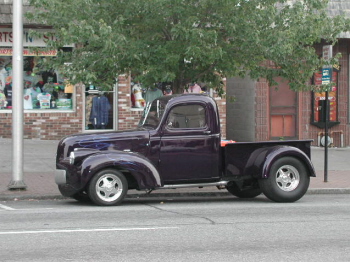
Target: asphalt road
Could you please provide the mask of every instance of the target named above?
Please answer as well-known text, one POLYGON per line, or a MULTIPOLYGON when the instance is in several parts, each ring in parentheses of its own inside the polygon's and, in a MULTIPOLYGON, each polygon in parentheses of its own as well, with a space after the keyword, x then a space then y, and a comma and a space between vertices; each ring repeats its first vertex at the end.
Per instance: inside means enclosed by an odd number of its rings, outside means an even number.
POLYGON ((262 196, 251 200, 244 200, 231 197, 221 198, 214 197, 167 199, 127 199, 123 205, 115 207, 100 207, 88 204, 83 204, 70 200, 32 201, 14 201, 0 202, 0 261, 168 261, 315 261, 319 262, 326 261, 350 261, 350 195, 344 195, 306 195, 298 202, 286 204, 273 203, 262 196))

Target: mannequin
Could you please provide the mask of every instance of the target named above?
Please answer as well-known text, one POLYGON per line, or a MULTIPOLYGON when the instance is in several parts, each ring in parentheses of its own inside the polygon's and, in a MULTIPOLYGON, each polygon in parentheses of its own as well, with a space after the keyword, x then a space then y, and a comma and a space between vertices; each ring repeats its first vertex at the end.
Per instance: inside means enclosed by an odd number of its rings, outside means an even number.
POLYGON ((136 108, 143 108, 145 103, 145 101, 143 97, 142 96, 142 89, 140 84, 135 84, 132 88, 132 93, 134 96, 135 103, 134 106, 136 108))

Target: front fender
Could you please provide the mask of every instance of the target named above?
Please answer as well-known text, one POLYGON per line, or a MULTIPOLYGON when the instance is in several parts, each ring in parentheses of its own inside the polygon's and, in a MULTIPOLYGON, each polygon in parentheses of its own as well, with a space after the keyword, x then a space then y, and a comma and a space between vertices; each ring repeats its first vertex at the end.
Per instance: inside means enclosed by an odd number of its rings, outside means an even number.
POLYGON ((118 167, 119 169, 123 169, 128 170, 138 183, 139 189, 148 189, 162 186, 160 176, 158 171, 150 161, 145 157, 136 153, 128 152, 118 151, 116 152, 101 152, 91 155, 84 160, 82 164, 81 171, 81 180, 82 186, 85 186, 96 173, 100 170, 110 167, 118 167))
POLYGON ((268 178, 271 168, 272 164, 274 163, 276 159, 283 157, 289 156, 290 157, 294 157, 300 160, 305 166, 309 172, 309 176, 315 177, 316 175, 313 165, 308 156, 301 150, 295 147, 287 146, 276 146, 274 147, 262 148, 255 151, 251 156, 247 163, 246 170, 246 175, 247 173, 256 178, 268 178))

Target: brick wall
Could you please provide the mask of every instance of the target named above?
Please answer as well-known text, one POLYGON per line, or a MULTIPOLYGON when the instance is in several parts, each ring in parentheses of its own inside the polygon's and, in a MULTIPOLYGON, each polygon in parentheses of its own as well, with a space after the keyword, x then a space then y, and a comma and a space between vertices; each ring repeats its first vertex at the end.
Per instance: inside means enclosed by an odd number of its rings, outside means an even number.
MULTIPOLYGON (((344 139, 344 146, 350 146, 350 137, 349 114, 349 81, 348 77, 349 71, 349 56, 348 49, 350 42, 346 41, 342 41, 334 47, 333 51, 334 55, 339 52, 343 54, 340 60, 341 69, 338 76, 338 99, 337 103, 338 109, 338 120, 341 124, 329 128, 329 134, 332 134, 335 142, 333 146, 340 147, 340 135, 342 131, 344 139)), ((318 145, 318 137, 320 132, 324 132, 324 129, 319 128, 310 124, 311 120, 312 108, 311 106, 312 92, 302 92, 301 98, 299 104, 301 108, 300 121, 300 128, 299 139, 314 139, 313 145, 318 145)), ((322 46, 317 47, 318 53, 322 53, 322 46)))
POLYGON ((118 96, 117 100, 118 110, 118 121, 117 130, 123 130, 134 129, 137 125, 141 116, 142 111, 138 109, 132 109, 131 100, 131 82, 130 77, 124 76, 119 76, 118 81, 118 96))
POLYGON ((222 139, 226 139, 226 123, 227 119, 226 114, 226 97, 222 97, 222 98, 216 95, 214 95, 214 99, 215 99, 218 106, 220 120, 220 124, 222 139))

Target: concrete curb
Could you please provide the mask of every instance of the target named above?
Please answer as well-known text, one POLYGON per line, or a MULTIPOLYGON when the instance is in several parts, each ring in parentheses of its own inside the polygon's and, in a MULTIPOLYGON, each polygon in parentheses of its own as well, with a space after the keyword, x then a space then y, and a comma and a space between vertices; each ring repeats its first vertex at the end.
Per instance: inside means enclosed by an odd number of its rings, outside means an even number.
MULTIPOLYGON (((145 198, 155 198, 190 197, 228 197, 232 196, 229 192, 223 192, 217 191, 219 192, 190 192, 168 193, 157 193, 157 192, 149 194, 143 193, 134 193, 126 195, 126 199, 145 198)), ((71 199, 60 195, 0 195, 0 201, 9 201, 30 200, 56 200, 71 199)), ((318 189, 316 188, 314 189, 309 189, 306 194, 314 195, 317 194, 350 194, 350 188, 328 188, 326 189, 322 188, 318 189)))

